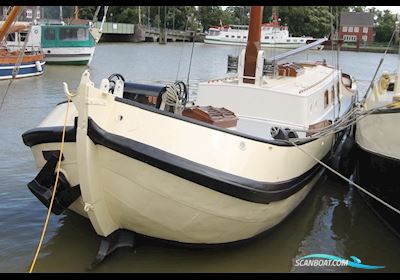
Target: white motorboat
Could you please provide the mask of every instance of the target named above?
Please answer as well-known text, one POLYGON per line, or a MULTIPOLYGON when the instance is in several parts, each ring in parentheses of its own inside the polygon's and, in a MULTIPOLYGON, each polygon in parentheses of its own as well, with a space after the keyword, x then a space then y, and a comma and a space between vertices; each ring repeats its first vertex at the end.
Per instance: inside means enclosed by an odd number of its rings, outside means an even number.
MULTIPOLYGON (((310 36, 304 36, 298 37, 290 36, 289 31, 289 27, 286 25, 281 26, 275 10, 273 10, 271 23, 263 23, 261 30, 261 36, 260 40, 262 48, 277 48, 294 49, 315 41, 317 39, 310 36)), ((203 43, 210 44, 243 46, 247 44, 248 33, 249 31, 249 26, 245 25, 237 25, 232 24, 230 25, 209 27, 203 43)), ((314 49, 322 49, 324 45, 316 45, 314 49)))
POLYGON ((57 214, 68 208, 88 218, 98 234, 105 237, 120 229, 125 229, 155 238, 193 244, 212 244, 227 243, 251 238, 279 224, 301 203, 325 170, 303 151, 321 160, 327 160, 335 140, 335 133, 319 133, 334 125, 351 109, 357 90, 351 77, 324 63, 278 63, 285 55, 267 61, 259 47, 262 7, 252 7, 248 48, 243 50, 238 60, 238 76, 200 83, 196 103, 189 105, 187 87, 181 82, 165 85, 146 85, 127 82, 119 75, 113 75, 96 87, 90 79, 90 73, 86 70, 75 93, 70 92, 66 83, 63 90, 73 101, 58 104, 39 126, 26 132, 22 136, 25 144, 31 147, 37 166, 41 170, 35 179, 28 184, 29 189, 47 206, 53 189, 56 162, 59 155, 64 116, 69 105, 60 180, 53 212, 57 214))

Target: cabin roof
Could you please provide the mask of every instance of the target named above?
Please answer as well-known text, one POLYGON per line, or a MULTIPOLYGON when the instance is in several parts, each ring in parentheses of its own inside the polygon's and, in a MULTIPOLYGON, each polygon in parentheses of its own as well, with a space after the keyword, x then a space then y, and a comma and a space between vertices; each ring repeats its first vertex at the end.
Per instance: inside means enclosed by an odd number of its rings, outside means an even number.
POLYGON ((374 14, 372 13, 358 12, 342 12, 340 16, 340 26, 370 26, 372 27, 374 23, 374 14))

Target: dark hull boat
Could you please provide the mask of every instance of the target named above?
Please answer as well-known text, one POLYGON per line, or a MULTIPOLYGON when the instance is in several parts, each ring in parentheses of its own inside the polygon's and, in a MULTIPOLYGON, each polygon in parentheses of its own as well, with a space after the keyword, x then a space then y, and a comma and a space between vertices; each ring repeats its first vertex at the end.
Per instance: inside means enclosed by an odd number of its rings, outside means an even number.
MULTIPOLYGON (((358 160, 356 164, 355 180, 365 189, 397 209, 400 209, 400 181, 398 175, 400 171, 400 131, 399 127, 400 121, 400 88, 396 83, 400 78, 398 74, 391 75, 384 73, 378 82, 374 84, 372 94, 368 96, 364 105, 364 110, 373 110, 357 122, 356 129, 356 141, 358 160)), ((375 199, 362 193, 367 203, 389 228, 393 230, 396 235, 400 237, 400 215, 391 209, 375 199)))

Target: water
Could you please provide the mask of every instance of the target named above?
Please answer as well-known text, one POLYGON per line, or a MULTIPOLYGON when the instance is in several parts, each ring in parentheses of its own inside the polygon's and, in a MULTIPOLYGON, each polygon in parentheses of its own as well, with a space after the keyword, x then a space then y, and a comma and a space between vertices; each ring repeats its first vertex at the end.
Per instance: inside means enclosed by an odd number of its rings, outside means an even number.
MULTIPOLYGON (((365 270, 346 267, 336 268, 329 267, 323 268, 301 267, 295 266, 295 260, 308 254, 321 253, 334 255, 348 259, 355 255, 365 264, 387 266, 373 272, 400 272, 400 241, 385 227, 364 203, 356 190, 343 183, 338 183, 324 176, 299 207, 282 223, 271 232, 249 243, 234 247, 211 249, 196 249, 178 248, 141 238, 136 250, 123 249, 116 252, 92 272, 99 272, 369 272, 365 270)), ((58 102, 65 100, 61 82, 66 81, 72 91, 77 87, 82 73, 87 68, 83 66, 52 66, 48 65, 43 76, 13 81, 0 112, 0 272, 24 272, 28 270, 38 242, 47 210, 29 191, 26 185, 37 173, 33 157, 28 147, 23 144, 21 134, 37 125, 58 102)), ((104 43, 97 46, 95 56, 90 67, 92 81, 97 85, 112 73, 120 73, 128 80, 139 82, 170 81, 177 78, 186 82, 192 43, 170 43, 163 45, 152 43, 135 44, 127 43, 104 43)), ((40 272, 74 272, 87 271, 97 252, 99 239, 89 221, 71 212, 51 217, 45 240, 35 271, 40 272)), ((194 98, 198 82, 225 76, 227 54, 238 55, 241 48, 225 46, 213 46, 195 43, 190 80, 190 87, 194 98)), ((361 80, 359 87, 361 94, 368 86, 367 80, 372 78, 382 54, 368 53, 340 52, 340 68, 361 80)), ((324 58, 330 63, 336 59, 336 54, 329 51, 312 51, 295 56, 294 60, 320 60, 324 58)), ((381 69, 393 71, 397 66, 397 56, 388 54, 381 69)), ((0 98, 3 98, 8 81, 1 81, 0 86, 0 98)), ((279 50, 270 50, 269 54, 278 54, 279 50)))

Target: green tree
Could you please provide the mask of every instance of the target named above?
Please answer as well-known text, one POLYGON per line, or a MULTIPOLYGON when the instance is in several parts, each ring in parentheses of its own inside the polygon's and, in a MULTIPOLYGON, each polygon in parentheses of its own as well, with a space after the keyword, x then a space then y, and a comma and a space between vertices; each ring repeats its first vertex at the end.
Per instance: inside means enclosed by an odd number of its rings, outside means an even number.
POLYGON ((395 26, 396 18, 394 14, 392 14, 390 10, 384 10, 383 13, 378 13, 377 16, 375 30, 376 32, 375 41, 380 42, 389 42, 393 33, 395 26))
MULTIPOLYGON (((203 31, 207 30, 211 26, 219 26, 221 21, 222 21, 223 13, 221 6, 199 6, 198 15, 199 13, 199 19, 203 28, 203 31)), ((225 24, 227 23, 222 23, 225 24)))

